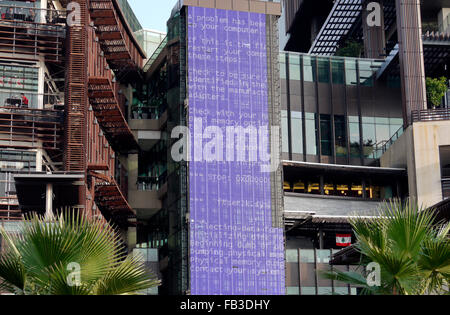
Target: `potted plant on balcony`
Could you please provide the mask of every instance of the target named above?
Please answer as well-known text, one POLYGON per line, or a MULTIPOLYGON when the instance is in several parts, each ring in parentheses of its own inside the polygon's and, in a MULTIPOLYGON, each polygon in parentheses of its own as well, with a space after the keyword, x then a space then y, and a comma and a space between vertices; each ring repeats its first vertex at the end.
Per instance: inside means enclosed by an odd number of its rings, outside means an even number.
POLYGON ((447 77, 433 78, 427 77, 426 80, 427 100, 428 102, 432 107, 434 109, 442 104, 442 100, 446 93, 448 89, 447 77))

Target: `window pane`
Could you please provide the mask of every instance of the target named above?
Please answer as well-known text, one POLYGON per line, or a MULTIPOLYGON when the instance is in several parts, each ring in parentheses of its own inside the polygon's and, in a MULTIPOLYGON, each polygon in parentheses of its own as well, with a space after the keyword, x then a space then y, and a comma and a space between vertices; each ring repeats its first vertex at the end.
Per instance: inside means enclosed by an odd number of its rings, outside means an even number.
POLYGON ((333 84, 344 84, 344 61, 343 59, 341 60, 332 60, 332 78, 333 84))
POLYGON ((299 80, 301 79, 300 66, 301 65, 289 64, 289 79, 292 80, 299 80))
POLYGON ((374 150, 374 146, 376 143, 375 128, 375 124, 363 123, 363 136, 364 156, 367 157, 372 157, 372 156, 374 150))
POLYGON ((300 251, 300 259, 302 263, 313 263, 315 262, 314 255, 314 250, 302 249, 300 251))
POLYGON ((317 63, 318 61, 318 81, 322 83, 329 83, 330 81, 330 77, 329 79, 330 73, 330 66, 329 59, 318 58, 317 63))
POLYGON ((352 59, 345 59, 345 64, 346 84, 349 85, 355 85, 357 84, 356 67, 356 60, 352 59))
POLYGON ((282 151, 285 153, 289 153, 288 132, 288 122, 287 111, 282 109, 281 114, 282 134, 282 151))
POLYGON ((304 295, 316 295, 316 288, 314 287, 303 287, 302 285, 301 290, 301 294, 304 295))
POLYGON ((292 149, 293 153, 299 154, 303 154, 303 139, 302 118, 302 113, 300 112, 292 111, 291 114, 291 123, 292 145, 292 149))
POLYGON ((313 82, 315 81, 315 59, 314 57, 306 56, 302 56, 303 60, 304 76, 304 81, 313 82))
POLYGON ((322 155, 330 156, 332 155, 331 146, 331 124, 330 115, 326 115, 322 114, 320 115, 321 135, 321 145, 322 155))
POLYGON ((350 151, 351 149, 350 156, 353 157, 360 157, 360 139, 359 124, 357 123, 349 123, 350 141, 350 151))
POLYGON ((306 113, 306 138, 307 154, 314 155, 318 155, 317 148, 316 134, 317 134, 315 118, 317 114, 310 113, 306 113))
POLYGON ((335 116, 335 134, 336 152, 336 156, 340 156, 340 157, 348 155, 347 154, 347 142, 345 117, 343 116, 335 116))
POLYGON ((299 295, 300 293, 300 288, 298 287, 287 287, 287 295, 299 295))
POLYGON ((296 249, 292 249, 294 250, 286 250, 286 261, 289 263, 298 263, 298 250, 296 249))

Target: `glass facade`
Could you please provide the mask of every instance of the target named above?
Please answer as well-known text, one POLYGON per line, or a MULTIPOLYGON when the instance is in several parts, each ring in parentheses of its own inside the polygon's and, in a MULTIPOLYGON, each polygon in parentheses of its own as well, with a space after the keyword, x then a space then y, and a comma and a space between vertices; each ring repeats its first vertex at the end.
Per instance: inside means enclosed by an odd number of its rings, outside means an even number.
POLYGON ((334 268, 343 271, 357 271, 357 268, 352 266, 335 266, 331 267, 329 263, 331 255, 335 254, 339 250, 329 249, 320 250, 318 249, 286 249, 286 260, 288 276, 287 295, 357 295, 357 289, 339 281, 334 281, 326 279, 322 276, 322 272, 330 271, 334 268))
POLYGON ((287 192, 328 196, 345 197, 378 200, 383 200, 395 197, 402 198, 402 187, 406 187, 406 180, 395 175, 375 175, 367 176, 367 174, 360 173, 360 174, 348 172, 326 171, 320 171, 304 170, 301 172, 285 172, 285 176, 284 191, 287 192))
POLYGON ((375 75, 381 64, 381 60, 335 57, 321 57, 289 52, 281 52, 279 57, 281 82, 283 151, 285 160, 338 164, 370 165, 381 156, 383 146, 403 126, 400 89, 391 87, 387 82, 375 82, 375 75))

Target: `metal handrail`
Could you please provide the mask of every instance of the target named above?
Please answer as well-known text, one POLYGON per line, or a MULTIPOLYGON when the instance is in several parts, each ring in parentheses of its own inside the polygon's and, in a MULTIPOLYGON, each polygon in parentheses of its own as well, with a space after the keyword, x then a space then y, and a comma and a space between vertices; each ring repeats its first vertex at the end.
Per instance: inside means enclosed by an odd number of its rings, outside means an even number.
POLYGON ((437 121, 450 120, 450 108, 444 108, 440 109, 428 109, 412 111, 412 122, 433 121, 437 121))

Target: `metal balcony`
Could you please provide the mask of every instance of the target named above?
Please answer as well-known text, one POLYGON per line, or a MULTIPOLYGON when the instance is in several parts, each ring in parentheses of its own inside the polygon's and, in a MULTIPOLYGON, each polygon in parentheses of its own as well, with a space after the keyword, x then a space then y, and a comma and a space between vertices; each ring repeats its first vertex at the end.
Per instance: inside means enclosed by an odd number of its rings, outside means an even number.
POLYGON ((36 60, 39 56, 43 56, 47 62, 63 62, 63 57, 62 53, 63 51, 64 40, 66 36, 66 11, 58 11, 54 10, 15 6, 10 6, 0 5, 0 11, 3 12, 0 16, 0 53, 30 56, 32 60, 36 60))
POLYGON ((62 136, 63 118, 64 112, 61 110, 53 110, 18 107, 0 106, 0 148, 34 149, 38 148, 50 151, 57 151, 62 149, 62 136))

